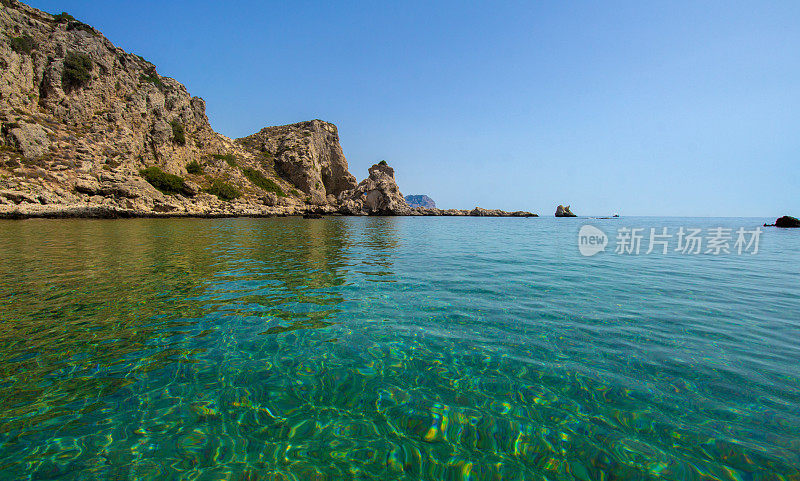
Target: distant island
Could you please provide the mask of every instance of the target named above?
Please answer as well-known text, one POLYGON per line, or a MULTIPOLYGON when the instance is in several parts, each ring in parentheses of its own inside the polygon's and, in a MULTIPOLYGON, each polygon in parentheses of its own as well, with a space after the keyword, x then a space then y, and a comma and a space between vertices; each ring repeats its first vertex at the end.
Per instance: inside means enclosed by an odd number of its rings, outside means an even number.
POLYGON ((384 160, 370 167, 368 177, 359 183, 349 171, 336 126, 320 119, 264 129, 244 138, 230 139, 214 131, 209 124, 203 99, 191 96, 183 84, 159 74, 154 64, 115 46, 96 29, 64 13, 51 15, 14 0, 3 0, 0 26, 5 33, 0 42, 0 61, 4 66, 4 81, 0 88, 0 218, 42 217, 233 216, 264 216, 316 214, 364 215, 429 215, 534 216, 528 211, 509 212, 477 208, 470 210, 441 210, 432 205, 406 202, 395 181, 394 171, 384 160))
POLYGON ((405 196, 406 202, 413 208, 420 208, 435 209, 436 205, 433 199, 426 195, 409 195, 405 196))

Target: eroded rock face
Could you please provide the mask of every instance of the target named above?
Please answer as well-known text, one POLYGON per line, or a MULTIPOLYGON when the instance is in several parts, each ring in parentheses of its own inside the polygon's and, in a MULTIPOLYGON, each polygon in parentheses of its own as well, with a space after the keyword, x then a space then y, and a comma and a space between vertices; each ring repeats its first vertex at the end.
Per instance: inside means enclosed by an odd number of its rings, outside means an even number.
POLYGON ((0 114, 0 216, 23 216, 57 212, 59 204, 65 212, 109 212, 124 208, 136 215, 169 212, 210 213, 228 212, 232 215, 256 211, 265 213, 302 211, 310 200, 326 205, 338 192, 356 187, 355 178, 348 173, 335 126, 319 121, 309 122, 283 142, 285 157, 280 162, 300 185, 279 175, 274 162, 264 158, 264 153, 214 132, 206 118, 204 100, 191 96, 183 85, 173 79, 159 75, 153 63, 119 49, 94 28, 72 18, 58 18, 13 0, 3 0, 0 14, 0 114), (198 193, 211 187, 215 181, 225 181, 241 195, 232 201, 165 195, 145 182, 139 171, 152 166, 184 178, 189 191, 198 193), (290 151, 301 160, 308 159, 310 175, 303 175, 303 165, 292 166, 290 151), (201 167, 188 174, 186 166, 195 161, 201 167))
POLYGON ((394 178, 394 169, 385 163, 378 163, 369 168, 369 177, 358 184, 354 190, 343 192, 340 196, 343 210, 351 214, 364 213, 370 215, 411 215, 412 211, 399 189, 394 178))
POLYGON ((152 164, 167 172, 180 175, 184 173, 186 163, 225 149, 225 139, 212 130, 205 115, 203 102, 190 96, 183 85, 172 79, 160 76, 153 65, 141 58, 118 49, 97 30, 74 19, 58 18, 13 0, 5 0, 0 14, 0 66, 0 176, 8 181, 2 187, 30 192, 48 190, 54 195, 54 203, 69 203, 79 199, 91 204, 103 196, 66 188, 86 176, 96 178, 110 172, 139 179, 139 170, 152 164), (176 133, 178 129, 183 135, 179 142, 176 133))
POLYGON ((555 217, 576 217, 576 215, 575 214, 571 212, 570 207, 568 204, 566 207, 562 205, 558 205, 555 213, 555 217))
POLYGON ((313 203, 319 204, 326 203, 329 195, 336 197, 344 191, 353 189, 356 185, 356 179, 348 170, 348 165, 339 142, 338 130, 334 124, 318 120, 294 124, 265 128, 256 134, 237 140, 243 145, 251 149, 262 152, 265 158, 273 159, 275 171, 298 188, 302 192, 311 196, 313 203))
POLYGON ((49 152, 50 144, 46 131, 40 125, 31 123, 22 123, 17 127, 9 129, 9 135, 12 145, 27 159, 36 159, 45 155, 49 152))

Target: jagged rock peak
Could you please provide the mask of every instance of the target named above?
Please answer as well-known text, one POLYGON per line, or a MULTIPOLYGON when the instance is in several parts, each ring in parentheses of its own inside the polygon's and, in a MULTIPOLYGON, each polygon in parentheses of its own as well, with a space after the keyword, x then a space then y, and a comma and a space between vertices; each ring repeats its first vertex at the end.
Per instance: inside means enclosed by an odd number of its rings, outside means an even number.
POLYGON ((384 161, 369 167, 369 177, 358 184, 354 190, 343 192, 340 196, 342 210, 351 214, 365 213, 369 215, 410 215, 412 211, 399 189, 394 178, 394 169, 384 161))
POLYGON ((555 213, 555 217, 576 217, 576 214, 572 213, 570 209, 570 206, 568 204, 566 207, 562 205, 558 205, 555 213))

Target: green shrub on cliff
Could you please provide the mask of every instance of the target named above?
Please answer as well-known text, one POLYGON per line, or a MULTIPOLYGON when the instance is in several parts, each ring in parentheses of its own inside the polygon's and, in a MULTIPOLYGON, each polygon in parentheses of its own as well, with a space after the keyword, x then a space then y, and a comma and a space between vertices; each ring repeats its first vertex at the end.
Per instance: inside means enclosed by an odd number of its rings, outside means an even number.
POLYGON ((34 40, 29 35, 24 35, 19 37, 14 37, 10 39, 10 45, 13 50, 19 54, 24 54, 29 55, 36 47, 34 40))
POLYGON ((209 188, 204 191, 210 194, 216 195, 219 199, 227 201, 233 200, 241 195, 239 191, 234 187, 227 183, 221 180, 216 179, 209 188))
POLYGON ((235 156, 233 154, 229 153, 227 154, 213 154, 212 156, 216 159, 220 160, 224 160, 229 166, 234 167, 237 165, 237 161, 235 156))
POLYGON ((71 52, 65 57, 62 75, 62 86, 66 89, 85 86, 91 78, 92 62, 90 58, 84 54, 75 52, 71 52))
POLYGON ((140 82, 144 82, 153 84, 160 90, 164 91, 167 86, 155 72, 151 72, 146 75, 144 74, 140 74, 140 82))
POLYGON ((79 30, 89 33, 94 36, 98 35, 97 31, 89 25, 79 21, 73 20, 68 23, 66 31, 79 30))
POLYGON ((75 18, 66 12, 62 12, 59 14, 54 14, 54 20, 59 23, 64 22, 73 21, 76 19, 75 18))
POLYGON ((284 197, 285 194, 279 185, 272 180, 263 175, 260 171, 249 167, 247 168, 243 168, 242 171, 246 178, 263 190, 274 193, 280 197, 284 197))
POLYGON ((185 146, 186 142, 185 132, 183 124, 179 120, 175 119, 176 120, 171 121, 171 125, 173 134, 173 140, 176 144, 185 146))
POLYGON ((383 160, 382 159, 379 163, 379 165, 387 166, 388 165, 387 161, 383 160))
POLYGON ((159 167, 153 166, 140 171, 141 176, 154 187, 163 193, 168 194, 178 194, 191 195, 191 192, 182 177, 164 172, 159 167))
POLYGON ((190 174, 199 175, 203 174, 203 169, 201 165, 195 159, 187 164, 186 165, 187 172, 190 174))

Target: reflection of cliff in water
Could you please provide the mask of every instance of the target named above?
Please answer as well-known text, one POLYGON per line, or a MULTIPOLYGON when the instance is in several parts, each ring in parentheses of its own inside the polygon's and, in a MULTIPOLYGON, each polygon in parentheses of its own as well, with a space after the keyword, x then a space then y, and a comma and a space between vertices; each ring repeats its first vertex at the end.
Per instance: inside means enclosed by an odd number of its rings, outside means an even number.
POLYGON ((361 251, 358 273, 367 276, 367 280, 374 282, 394 282, 393 277, 394 273, 393 268, 394 264, 393 257, 399 245, 398 219, 394 217, 365 217, 362 233, 358 243, 361 251))
POLYGON ((261 220, 233 220, 232 232, 220 231, 218 235, 225 247, 220 253, 227 264, 206 284, 204 300, 206 308, 229 315, 256 317, 262 333, 271 334, 299 329, 320 328, 330 325, 329 319, 340 311, 334 307, 344 300, 338 288, 344 284, 348 264, 345 254, 349 244, 349 235, 346 221, 339 219, 312 222, 297 218, 261 220))
POLYGON ((163 221, 82 221, 34 221, 7 223, 0 233, 0 244, 4 246, 4 262, 0 264, 0 355, 4 360, 0 367, 0 378, 13 395, 0 399, 0 409, 4 414, 0 432, 35 426, 49 418, 95 410, 99 404, 81 402, 102 395, 110 395, 133 382, 138 376, 172 363, 183 363, 197 352, 176 341, 193 323, 188 320, 201 316, 201 309, 189 299, 214 269, 212 253, 202 248, 205 236, 201 230, 163 221), (16 238, 30 239, 26 243, 14 242, 16 238))
POLYGON ((4 395, 0 400, 4 417, 0 424, 0 434, 38 427, 43 433, 49 423, 84 416, 104 405, 100 400, 108 396, 128 398, 137 381, 164 367, 175 376, 193 376, 200 365, 187 372, 178 367, 218 361, 225 342, 251 342, 260 335, 329 326, 343 299, 340 290, 351 262, 346 255, 350 245, 347 221, 339 218, 314 223, 298 219, 237 219, 215 220, 185 219, 137 219, 109 221, 33 221, 6 223, 0 234, 4 260, 0 267, 0 380, 4 395), (25 243, 14 242, 18 238, 32 239, 25 243))

